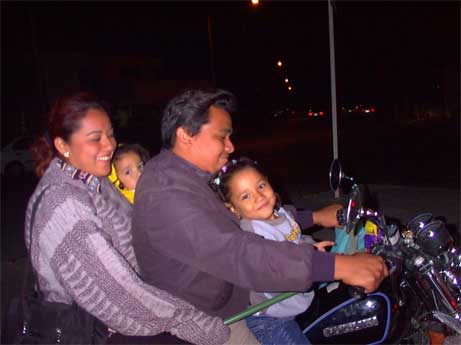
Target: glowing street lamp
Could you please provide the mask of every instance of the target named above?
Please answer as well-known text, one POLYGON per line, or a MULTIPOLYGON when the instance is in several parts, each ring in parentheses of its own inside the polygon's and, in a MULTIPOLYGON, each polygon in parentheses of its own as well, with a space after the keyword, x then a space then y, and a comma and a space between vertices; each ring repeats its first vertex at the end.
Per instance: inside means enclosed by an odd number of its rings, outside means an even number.
POLYGON ((292 87, 290 85, 288 88, 289 91, 292 91, 292 87))
POLYGON ((257 5, 259 4, 259 0, 251 0, 252 5, 256 6, 257 5))
POLYGON ((283 67, 281 66, 283 65, 281 60, 278 60, 277 62, 277 66, 279 67, 283 67))
POLYGON ((287 79, 286 77, 284 80, 285 83, 288 83, 289 81, 288 77, 287 79))

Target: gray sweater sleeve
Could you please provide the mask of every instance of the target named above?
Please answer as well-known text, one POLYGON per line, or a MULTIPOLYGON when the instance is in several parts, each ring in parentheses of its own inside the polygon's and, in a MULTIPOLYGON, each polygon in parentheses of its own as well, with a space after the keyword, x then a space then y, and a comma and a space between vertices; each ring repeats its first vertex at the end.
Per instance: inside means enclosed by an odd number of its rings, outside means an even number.
POLYGON ((85 202, 89 199, 85 194, 79 195, 74 190, 66 195, 66 190, 61 190, 58 198, 51 196, 44 203, 42 210, 43 217, 37 220, 33 233, 39 233, 38 256, 33 257, 34 268, 38 266, 42 289, 51 301, 61 290, 79 305, 102 321, 109 327, 125 335, 154 335, 167 331, 190 342, 198 344, 216 344, 225 342, 230 332, 221 319, 209 316, 198 310, 190 304, 164 291, 144 283, 138 276, 130 264, 116 247, 107 231, 100 228, 102 221, 94 213, 92 207, 85 202))

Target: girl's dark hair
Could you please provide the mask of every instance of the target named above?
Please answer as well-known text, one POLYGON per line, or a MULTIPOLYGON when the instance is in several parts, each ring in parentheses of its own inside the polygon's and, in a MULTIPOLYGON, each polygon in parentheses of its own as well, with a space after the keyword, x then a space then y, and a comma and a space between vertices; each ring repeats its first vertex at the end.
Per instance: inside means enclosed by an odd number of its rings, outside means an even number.
POLYGON ((81 121, 90 109, 96 109, 101 110, 109 114, 109 109, 108 105, 93 94, 88 92, 80 92, 58 98, 54 103, 48 115, 46 130, 41 136, 39 136, 31 147, 35 162, 35 171, 38 177, 42 176, 52 160, 55 156, 59 155, 54 146, 54 138, 59 137, 68 142, 72 134, 79 130, 81 121))
POLYGON ((237 159, 233 159, 220 169, 220 170, 211 181, 210 185, 212 188, 223 202, 230 202, 231 195, 230 194, 230 186, 229 186, 231 178, 237 173, 247 168, 253 168, 263 176, 267 177, 267 174, 263 170, 258 164, 258 163, 246 157, 241 157, 237 159))
POLYGON ((137 153, 143 163, 145 163, 149 160, 150 156, 149 152, 143 147, 141 145, 137 144, 126 144, 120 143, 122 144, 119 144, 112 158, 112 163, 114 163, 120 159, 124 154, 131 152, 137 153))

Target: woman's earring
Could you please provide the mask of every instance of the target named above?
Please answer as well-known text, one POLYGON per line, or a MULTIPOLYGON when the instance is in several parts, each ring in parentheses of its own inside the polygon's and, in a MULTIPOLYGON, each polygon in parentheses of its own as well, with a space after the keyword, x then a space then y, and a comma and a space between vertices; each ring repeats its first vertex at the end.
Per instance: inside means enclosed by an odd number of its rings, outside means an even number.
POLYGON ((67 152, 63 152, 65 153, 63 154, 65 158, 69 158, 70 156, 70 152, 69 151, 65 151, 67 152))
POLYGON ((123 186, 122 182, 119 183, 119 188, 122 189, 124 189, 124 184, 123 186))

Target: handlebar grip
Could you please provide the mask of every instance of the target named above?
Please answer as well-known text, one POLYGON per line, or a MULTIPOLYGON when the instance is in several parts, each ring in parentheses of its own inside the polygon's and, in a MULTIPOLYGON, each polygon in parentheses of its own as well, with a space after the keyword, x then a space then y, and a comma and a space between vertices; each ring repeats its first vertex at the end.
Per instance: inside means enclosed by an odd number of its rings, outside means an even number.
POLYGON ((351 297, 354 298, 361 299, 366 297, 365 289, 363 287, 357 286, 349 286, 348 288, 348 292, 351 297))

